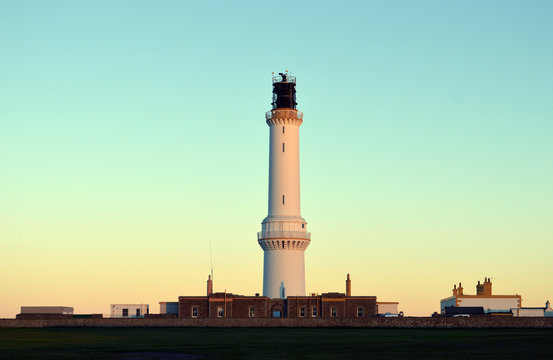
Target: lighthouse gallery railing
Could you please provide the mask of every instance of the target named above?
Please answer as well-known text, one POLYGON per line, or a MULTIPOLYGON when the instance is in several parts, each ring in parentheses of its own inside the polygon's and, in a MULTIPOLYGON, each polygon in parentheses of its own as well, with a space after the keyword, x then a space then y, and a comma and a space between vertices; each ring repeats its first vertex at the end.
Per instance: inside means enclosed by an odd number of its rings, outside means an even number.
POLYGON ((305 239, 310 240, 311 236, 311 232, 291 231, 273 231, 263 232, 263 231, 257 233, 258 240, 267 239, 305 239))
POLYGON ((297 119, 302 120, 303 118, 303 113, 300 111, 293 109, 284 109, 280 108, 275 110, 267 111, 266 114, 266 120, 269 120, 274 118, 287 119, 297 119))

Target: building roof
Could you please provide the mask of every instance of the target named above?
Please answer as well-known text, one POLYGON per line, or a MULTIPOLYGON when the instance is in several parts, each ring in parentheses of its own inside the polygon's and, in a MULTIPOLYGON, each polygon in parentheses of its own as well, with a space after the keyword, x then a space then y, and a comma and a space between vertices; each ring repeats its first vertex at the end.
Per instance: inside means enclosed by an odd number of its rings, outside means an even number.
POLYGON ((73 307, 61 306, 21 306, 21 314, 54 314, 73 313, 74 309, 73 307))
POLYGON ((484 310, 483 307, 456 307, 450 306, 452 307, 446 307, 444 308, 445 312, 445 314, 449 315, 462 314, 484 314, 484 310))

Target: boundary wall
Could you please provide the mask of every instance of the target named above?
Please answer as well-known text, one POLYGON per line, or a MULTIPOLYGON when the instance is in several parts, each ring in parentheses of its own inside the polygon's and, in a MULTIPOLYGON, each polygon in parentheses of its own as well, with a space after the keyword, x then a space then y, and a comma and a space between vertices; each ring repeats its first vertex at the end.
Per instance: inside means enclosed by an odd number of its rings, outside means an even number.
POLYGON ((34 319, 30 320, 0 319, 0 328, 32 328, 55 327, 190 327, 226 327, 230 328, 255 327, 313 327, 330 328, 334 327, 355 328, 549 328, 553 328, 553 317, 529 317, 521 318, 491 317, 469 318, 457 318, 441 317, 437 318, 425 317, 381 318, 374 318, 341 318, 337 319, 321 318, 305 318, 301 319, 291 318, 276 319, 272 318, 262 318, 246 319, 242 318, 216 319, 176 319, 172 318, 158 319, 153 318, 135 319, 130 318, 102 319, 34 319))

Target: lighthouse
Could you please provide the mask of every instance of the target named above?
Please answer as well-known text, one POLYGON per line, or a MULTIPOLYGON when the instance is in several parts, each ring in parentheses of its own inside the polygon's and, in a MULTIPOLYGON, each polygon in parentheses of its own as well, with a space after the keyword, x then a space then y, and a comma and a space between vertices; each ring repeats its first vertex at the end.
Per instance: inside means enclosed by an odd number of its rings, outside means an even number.
POLYGON ((302 218, 300 208, 299 130, 303 120, 303 114, 296 109, 296 79, 286 72, 272 77, 273 93, 272 109, 266 113, 266 122, 270 130, 269 163, 268 214, 263 221, 261 230, 258 234, 258 242, 264 252, 263 285, 263 295, 272 298, 285 298, 289 296, 305 296, 305 276, 304 253, 310 242, 310 234, 306 228, 306 221, 302 218))

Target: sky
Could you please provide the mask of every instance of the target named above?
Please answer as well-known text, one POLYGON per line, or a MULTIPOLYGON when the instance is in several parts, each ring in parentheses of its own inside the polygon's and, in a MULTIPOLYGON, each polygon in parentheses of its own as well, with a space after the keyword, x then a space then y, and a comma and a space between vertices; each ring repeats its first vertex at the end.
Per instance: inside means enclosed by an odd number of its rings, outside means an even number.
POLYGON ((263 118, 271 103, 271 73, 288 69, 297 79, 298 109, 304 112, 300 143, 302 214, 313 237, 306 253, 306 293, 344 292, 346 274, 351 273, 353 295, 376 295, 379 301, 397 301, 406 315, 427 316, 439 310, 439 300, 449 296, 454 283, 462 282, 466 294, 474 294, 477 281, 491 276, 495 294, 522 294, 523 306, 543 306, 547 299, 553 300, 553 65, 553 3, 549 1, 221 1, 4 1, 0 6, 0 317, 14 317, 24 305, 72 305, 77 313, 109 313, 110 303, 148 303, 153 314, 159 312, 159 301, 177 301, 178 295, 204 295, 212 248, 215 290, 250 295, 262 291, 263 254, 255 236, 267 211, 269 130, 263 118))

